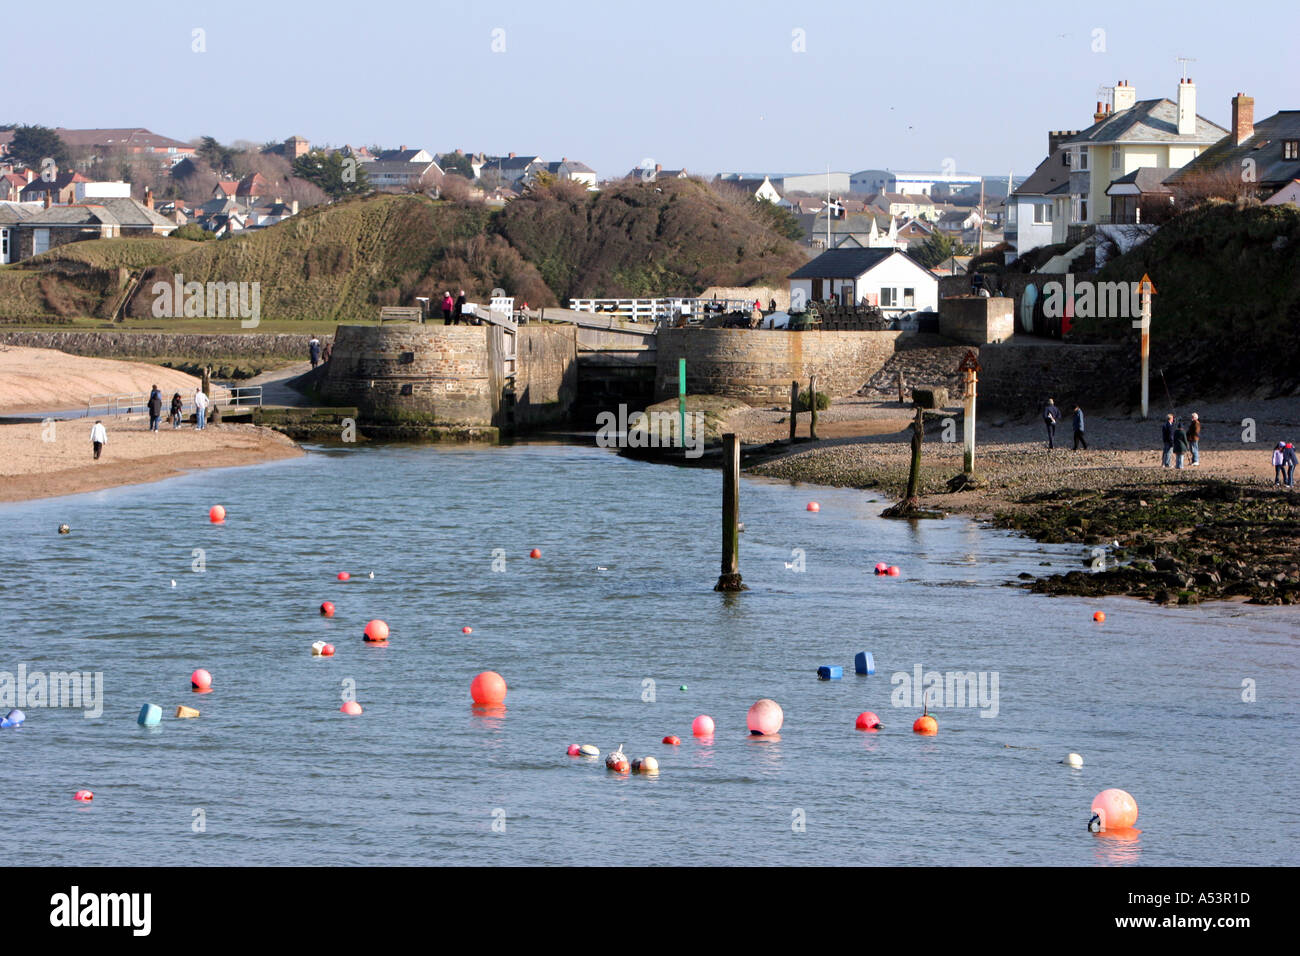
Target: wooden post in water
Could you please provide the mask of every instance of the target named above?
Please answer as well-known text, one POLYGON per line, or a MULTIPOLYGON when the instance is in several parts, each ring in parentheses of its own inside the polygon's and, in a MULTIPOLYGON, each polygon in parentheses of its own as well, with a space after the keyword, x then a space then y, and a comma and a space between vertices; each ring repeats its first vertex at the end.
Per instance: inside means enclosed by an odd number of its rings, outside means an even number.
POLYGON ((723 436, 722 558, 720 575, 714 590, 723 592, 747 590, 738 569, 740 443, 738 434, 730 433, 723 436))
POLYGON ((897 374, 898 403, 905 404, 905 389, 904 378, 902 370, 900 369, 897 374))
POLYGON ((922 445, 924 433, 923 410, 918 404, 916 408, 911 441, 911 461, 905 503, 907 507, 915 507, 918 487, 922 445))
POLYGON ((211 366, 205 366, 202 371, 201 382, 201 389, 204 394, 211 397, 210 377, 211 373, 211 366))
POLYGON ((963 470, 966 475, 973 475, 974 471, 977 384, 978 372, 981 368, 975 350, 970 350, 959 365, 958 371, 962 374, 965 394, 965 405, 963 426, 964 444, 963 470))
POLYGON ((818 437, 816 431, 817 422, 816 381, 817 377, 815 374, 810 377, 810 384, 809 388, 810 398, 810 438, 815 441, 818 437))
POLYGON ((798 381, 792 381, 791 388, 790 419, 789 440, 792 445, 796 439, 799 388, 798 381))

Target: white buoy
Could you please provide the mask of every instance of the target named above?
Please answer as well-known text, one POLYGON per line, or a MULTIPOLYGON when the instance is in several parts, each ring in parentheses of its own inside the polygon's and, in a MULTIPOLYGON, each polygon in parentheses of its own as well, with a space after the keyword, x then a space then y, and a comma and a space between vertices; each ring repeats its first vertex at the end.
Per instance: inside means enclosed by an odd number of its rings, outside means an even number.
POLYGON ((1062 762, 1065 765, 1075 769, 1082 767, 1083 763, 1083 759, 1078 753, 1069 753, 1062 762))
POLYGON ((176 587, 176 582, 173 578, 171 581, 171 587, 174 588, 176 587))
POLYGON ((581 746, 579 749, 581 755, 591 757, 598 757, 600 753, 599 749, 593 745, 586 744, 581 746))

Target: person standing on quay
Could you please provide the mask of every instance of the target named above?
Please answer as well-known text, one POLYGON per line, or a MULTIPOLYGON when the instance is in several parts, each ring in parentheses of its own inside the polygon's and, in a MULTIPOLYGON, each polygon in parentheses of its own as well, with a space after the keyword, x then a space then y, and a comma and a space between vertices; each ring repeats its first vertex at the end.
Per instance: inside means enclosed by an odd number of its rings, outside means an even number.
POLYGON ((319 365, 321 352, 321 341, 313 334, 309 343, 309 354, 312 367, 314 370, 319 365))
POLYGON ((462 320, 467 300, 463 289, 461 289, 455 301, 452 325, 458 325, 462 320))
POLYGON ((1054 449, 1054 436, 1057 424, 1060 422, 1063 416, 1061 411, 1055 404, 1053 398, 1049 397, 1043 412, 1043 418, 1047 433, 1049 450, 1054 449))
POLYGON ((1088 447, 1085 437, 1085 422, 1083 413, 1080 406, 1076 404, 1073 408, 1073 423, 1074 450, 1078 450, 1081 444, 1086 451, 1088 447))
POLYGON ((162 410, 162 395, 156 384, 152 386, 152 388, 147 404, 150 423, 150 431, 155 433, 158 431, 162 410))
POLYGON ((1294 471, 1297 464, 1297 455, 1295 450, 1293 444, 1288 442, 1285 446, 1283 453, 1283 458, 1285 469, 1285 483, 1288 491, 1293 490, 1294 476, 1294 471))
POLYGON ((446 290, 442 300, 442 314, 444 322, 444 326, 452 324, 452 314, 454 305, 454 301, 449 290, 446 290))
POLYGON ((1190 462, 1191 466, 1199 466, 1199 442, 1201 434, 1201 424, 1197 413, 1192 413, 1191 417, 1191 421, 1187 429, 1187 436, 1192 458, 1190 462))
POLYGON ((1175 426, 1173 441, 1173 449, 1176 462, 1176 469, 1181 470, 1184 466, 1184 460, 1189 450, 1188 436, 1181 421, 1175 426))
POLYGON ((174 394, 170 404, 170 418, 173 429, 176 429, 180 427, 183 408, 183 402, 178 392, 174 394))
POLYGON ((1162 428, 1163 449, 1162 462, 1162 466, 1167 468, 1171 466, 1174 441, 1174 436, 1176 428, 1173 413, 1168 413, 1162 428))
POLYGON ((196 429, 203 430, 206 425, 206 410, 210 401, 207 395, 203 392, 201 388, 197 388, 194 397, 194 401, 196 413, 196 429))
POLYGON ((92 428, 90 436, 93 448, 93 456, 94 460, 99 460, 103 446, 107 440, 107 436, 106 431, 101 421, 97 420, 92 428))

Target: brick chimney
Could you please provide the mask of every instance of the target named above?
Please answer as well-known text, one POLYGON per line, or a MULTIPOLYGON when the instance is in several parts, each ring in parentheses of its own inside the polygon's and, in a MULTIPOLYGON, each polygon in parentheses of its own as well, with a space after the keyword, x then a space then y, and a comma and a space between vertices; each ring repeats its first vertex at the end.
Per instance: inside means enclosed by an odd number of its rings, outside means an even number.
POLYGON ((1177 105, 1178 123, 1178 135, 1183 136, 1195 135, 1196 130, 1196 91, 1194 83, 1190 77, 1179 82, 1177 105))
POLYGON ((1094 123, 1099 122, 1106 118, 1106 114, 1103 110, 1101 101, 1097 101, 1096 105, 1096 109, 1093 115, 1093 119, 1094 123))
POLYGON ((507 158, 511 159, 516 158, 516 153, 514 152, 509 152, 507 158))
POLYGON ((662 164, 656 163, 655 166, 655 172, 657 173, 662 172, 662 164))
POLYGON ((29 166, 24 170, 27 184, 29 184, 34 181, 35 175, 33 170, 29 166))
POLYGON ((1254 135, 1253 117, 1254 103, 1253 97, 1247 96, 1240 92, 1232 100, 1232 119, 1231 132, 1234 146, 1239 145, 1254 135))
POLYGON ((1121 80, 1117 84, 1112 93, 1113 109, 1116 114, 1133 107, 1136 102, 1136 89, 1130 85, 1127 80, 1121 80))
POLYGON ((1061 131, 1049 131, 1049 144, 1048 155, 1054 155, 1060 145, 1078 135, 1079 130, 1063 130, 1061 131))
POLYGON ((43 202, 44 208, 49 209, 52 204, 52 192, 48 190, 43 193, 44 200, 43 202))
POLYGON ((405 152, 407 148, 405 144, 403 144, 399 146, 399 152, 405 152))

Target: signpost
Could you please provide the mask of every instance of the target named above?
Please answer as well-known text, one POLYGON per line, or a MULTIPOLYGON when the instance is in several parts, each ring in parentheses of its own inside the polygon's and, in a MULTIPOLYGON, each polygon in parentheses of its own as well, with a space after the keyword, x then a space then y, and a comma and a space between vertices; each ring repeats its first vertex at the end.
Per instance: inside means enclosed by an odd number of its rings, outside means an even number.
POLYGON ((679 361, 679 409, 680 439, 682 447, 686 449, 686 360, 683 356, 679 361))
POLYGON ((1141 295, 1141 318, 1133 322, 1134 327, 1140 329, 1141 391, 1141 419, 1148 419, 1149 398, 1149 365, 1151 310, 1151 296, 1157 292, 1149 274, 1145 274, 1139 284, 1139 291, 1141 295))

